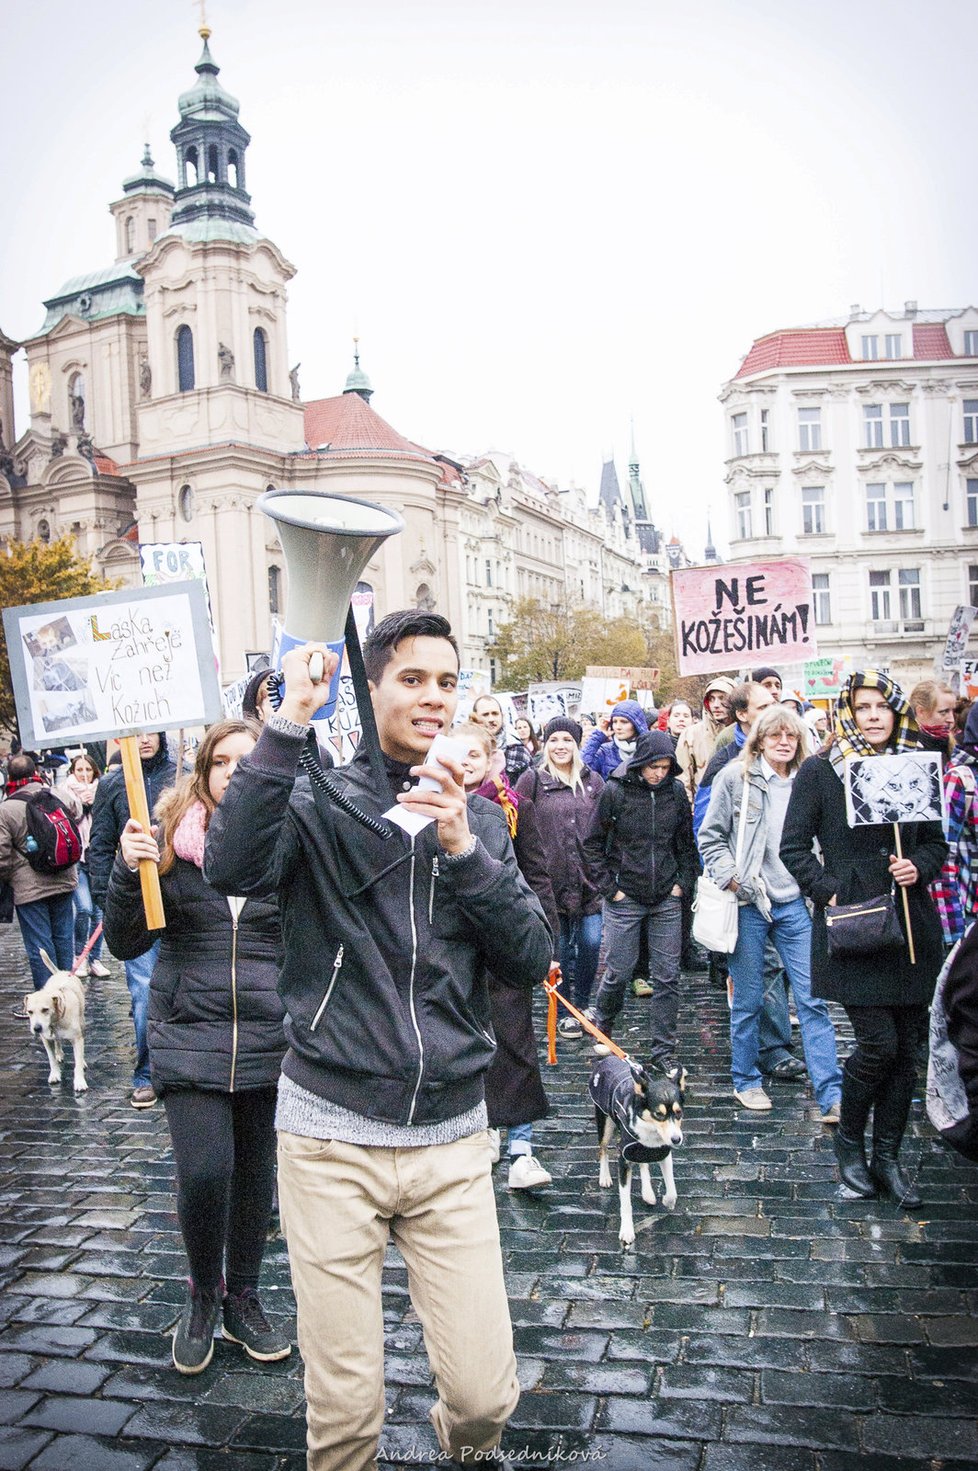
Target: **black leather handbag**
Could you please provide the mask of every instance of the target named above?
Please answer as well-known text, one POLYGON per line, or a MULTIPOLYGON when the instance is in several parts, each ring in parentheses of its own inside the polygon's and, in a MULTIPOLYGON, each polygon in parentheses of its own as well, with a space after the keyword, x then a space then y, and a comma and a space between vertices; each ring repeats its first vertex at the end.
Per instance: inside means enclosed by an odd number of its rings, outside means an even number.
POLYGON ((889 892, 860 902, 846 905, 829 905, 824 908, 829 958, 875 953, 880 950, 901 947, 905 943, 896 908, 895 885, 889 892))

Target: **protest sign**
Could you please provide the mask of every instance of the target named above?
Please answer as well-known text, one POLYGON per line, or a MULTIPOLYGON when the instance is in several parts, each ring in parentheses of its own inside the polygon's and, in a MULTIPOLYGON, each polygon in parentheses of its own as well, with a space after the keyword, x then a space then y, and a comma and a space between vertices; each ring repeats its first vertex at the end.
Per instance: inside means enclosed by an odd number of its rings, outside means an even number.
POLYGON ((629 697, 629 685, 618 678, 598 678, 586 676, 581 681, 580 709, 586 713, 608 715, 615 705, 629 697))
POLYGON ((586 666, 585 676, 591 678, 617 681, 626 685, 626 696, 628 690, 657 690, 660 679, 660 670, 655 667, 617 666, 586 666))
POLYGON ((802 686, 800 691, 808 700, 831 699, 837 698, 846 679, 845 660, 831 656, 827 656, 805 662, 802 686))
POLYGON ((965 658, 972 625, 978 614, 978 610, 968 605, 957 605, 951 618, 941 665, 942 670, 956 670, 965 658))
POLYGON ((721 568, 707 567, 673 570, 671 580, 679 673, 683 676, 738 669, 745 663, 765 662, 775 658, 781 662, 807 661, 817 654, 812 605, 811 571, 807 558, 782 558, 776 560, 721 568))
POLYGON ((972 700, 978 698, 978 660, 962 660, 960 667, 960 684, 959 693, 963 696, 972 700))
POLYGON ((528 691, 528 717, 536 728, 540 731, 553 717, 575 715, 581 704, 581 682, 545 682, 530 685, 528 691))

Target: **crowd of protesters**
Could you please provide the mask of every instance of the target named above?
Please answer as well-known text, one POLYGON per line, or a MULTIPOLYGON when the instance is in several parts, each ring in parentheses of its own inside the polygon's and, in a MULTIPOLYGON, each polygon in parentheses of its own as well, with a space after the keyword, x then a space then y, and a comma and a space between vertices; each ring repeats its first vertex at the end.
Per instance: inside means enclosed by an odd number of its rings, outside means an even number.
POLYGON ((373 1465, 384 1408, 380 1277, 389 1240, 403 1253, 439 1396, 431 1417, 443 1451, 463 1463, 494 1448, 519 1395, 490 1172, 505 1151, 510 1190, 543 1190, 553 1179, 533 1128, 549 1113, 530 1002, 545 979, 566 1002, 557 1039, 585 1048, 617 1039, 653 1073, 697 1068, 676 1050, 684 971, 707 970, 729 999, 732 1104, 755 1114, 773 1110, 770 1082, 809 1083, 847 1190, 916 1210, 923 1196, 899 1159, 937 975, 942 1047, 951 1047, 967 1103, 948 1138, 978 1140, 978 950, 971 927, 978 912, 978 714, 938 679, 923 680, 908 693, 871 668, 850 675, 831 711, 810 706, 769 666, 707 682, 699 709, 679 698, 660 711, 627 699, 593 722, 558 715, 538 730, 524 714, 509 725, 500 699, 483 694, 458 724, 458 649, 444 618, 413 610, 381 620, 363 647, 384 771, 380 785, 366 745, 329 780, 375 820, 397 803, 414 819, 413 836, 386 841, 330 802, 298 765, 316 746, 310 721, 321 696, 308 667, 318 645, 291 650, 273 699, 266 672, 248 686, 244 716, 209 728, 190 771, 178 771, 162 732, 138 738, 152 831, 132 819, 121 770, 102 771, 102 752, 78 752, 54 789, 79 836, 77 860, 45 875, 30 861, 28 801, 52 785, 31 754, 11 756, 0 817, 0 872, 19 923, 35 987, 46 981, 42 949, 63 969, 105 978, 101 941, 125 966, 136 1042, 131 1105, 164 1105, 176 1164, 177 1211, 191 1273, 171 1352, 176 1370, 193 1375, 210 1363, 217 1328, 260 1362, 288 1356, 292 1347, 266 1316, 258 1288, 276 1181, 298 1307, 311 1471, 373 1465), (845 762, 917 751, 940 756, 947 819, 849 826, 845 762), (699 875, 735 898, 738 934, 731 953, 705 955, 692 935, 699 875), (834 925, 883 897, 892 928, 881 950, 847 951, 834 925), (139 863, 159 864, 167 928, 149 930, 140 901, 139 863), (428 747, 440 731, 459 736, 465 757, 426 766, 428 747), (844 1008, 855 1042, 841 1063, 830 1001, 844 1008))

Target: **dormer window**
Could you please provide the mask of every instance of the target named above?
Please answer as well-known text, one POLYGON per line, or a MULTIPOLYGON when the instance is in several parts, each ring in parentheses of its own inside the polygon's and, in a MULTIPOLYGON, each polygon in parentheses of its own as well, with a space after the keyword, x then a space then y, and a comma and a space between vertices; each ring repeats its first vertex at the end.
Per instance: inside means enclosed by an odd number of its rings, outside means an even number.
POLYGON ((885 357, 888 359, 894 359, 902 357, 902 334, 887 334, 885 337, 885 357))
POLYGON ((974 330, 964 331, 964 343, 963 350, 965 356, 978 357, 978 331, 974 330))
POLYGON ((861 356, 863 360, 874 361, 879 360, 879 336, 875 335, 863 335, 861 340, 862 346, 861 356))

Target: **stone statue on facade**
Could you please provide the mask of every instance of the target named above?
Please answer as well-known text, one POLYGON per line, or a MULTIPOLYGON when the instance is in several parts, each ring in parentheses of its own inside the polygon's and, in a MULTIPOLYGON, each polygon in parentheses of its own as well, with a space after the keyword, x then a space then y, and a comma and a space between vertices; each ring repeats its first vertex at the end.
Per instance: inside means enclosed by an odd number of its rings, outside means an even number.
POLYGON ((69 397, 71 416, 71 426, 74 433, 83 433, 85 426, 85 400, 83 394, 71 390, 69 397))
POLYGON ((67 446, 67 437, 58 430, 53 431, 51 446, 51 460, 63 456, 67 446))
POLYGON ((220 377, 222 381, 232 381, 235 362, 233 351, 223 343, 219 343, 218 356, 220 368, 220 377))
POLYGON ((291 388, 292 402, 300 402, 299 368, 301 367, 301 363, 297 363, 289 372, 289 377, 291 388))
POLYGON ((79 454, 85 458, 94 466, 94 444, 92 438, 89 434, 83 433, 78 435, 77 442, 77 449, 79 454))
POLYGON ((141 394, 144 399, 148 399, 151 393, 152 379, 152 374, 150 365, 147 359, 143 358, 140 363, 139 376, 139 382, 141 394))

